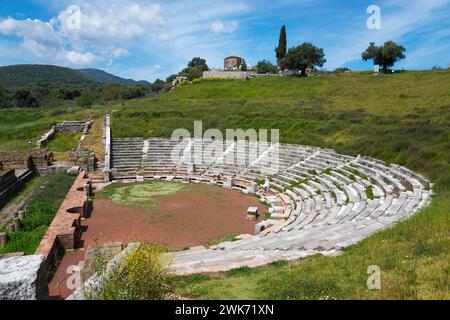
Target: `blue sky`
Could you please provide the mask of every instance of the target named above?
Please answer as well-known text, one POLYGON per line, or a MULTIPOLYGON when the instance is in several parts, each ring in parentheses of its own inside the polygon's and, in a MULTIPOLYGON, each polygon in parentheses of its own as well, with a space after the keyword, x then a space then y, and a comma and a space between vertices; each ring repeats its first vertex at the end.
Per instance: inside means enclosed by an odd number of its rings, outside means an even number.
POLYGON ((211 68, 220 68, 223 64, 223 57, 234 54, 245 57, 248 64, 253 65, 264 58, 275 62, 274 48, 277 44, 281 24, 287 25, 288 48, 306 42, 311 42, 324 49, 327 61, 325 68, 329 70, 343 66, 358 70, 371 68, 371 63, 361 61, 360 54, 371 41, 381 44, 389 39, 405 45, 407 59, 397 64, 396 68, 415 69, 427 69, 436 65, 446 67, 450 65, 450 0, 418 0, 414 1, 386 0, 355 1, 343 0, 229 0, 225 1, 207 0, 185 1, 107 0, 30 0, 18 1, 0 0, 0 65, 27 63, 54 64, 76 68, 91 67, 100 68, 123 77, 150 80, 166 77, 181 70, 192 57, 200 56, 206 59, 211 68), (366 9, 371 5, 377 5, 381 11, 381 29, 368 29, 366 22, 370 15, 366 9))

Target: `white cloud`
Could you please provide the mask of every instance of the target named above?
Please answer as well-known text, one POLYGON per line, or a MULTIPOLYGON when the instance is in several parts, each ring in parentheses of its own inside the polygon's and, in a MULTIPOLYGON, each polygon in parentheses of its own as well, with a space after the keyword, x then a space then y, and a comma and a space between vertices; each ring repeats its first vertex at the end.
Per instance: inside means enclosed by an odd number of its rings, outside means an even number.
POLYGON ((65 57, 68 62, 72 65, 79 66, 83 66, 90 65, 97 60, 98 60, 98 57, 93 54, 89 52, 87 53, 83 53, 71 51, 65 53, 65 57))
MULTIPOLYGON (((449 4, 450 0, 441 0, 419 1, 418 0, 405 2, 395 1, 385 1, 381 7, 381 30, 367 30, 365 20, 368 16, 363 16, 364 19, 358 20, 359 25, 355 25, 352 32, 341 35, 337 34, 335 39, 341 39, 332 46, 328 48, 333 54, 328 57, 327 67, 333 68, 343 66, 347 63, 357 60, 361 60, 361 53, 366 49, 370 42, 374 42, 379 45, 388 40, 399 41, 405 40, 409 35, 428 26, 433 26, 437 21, 448 18, 448 13, 444 12, 443 8, 449 4), (345 42, 345 46, 341 45, 345 42)), ((425 46, 429 45, 428 41, 419 41, 418 44, 426 50, 425 46)), ((410 61, 409 57, 407 52, 407 61, 410 61)))
POLYGON ((114 49, 111 53, 112 58, 119 58, 124 57, 128 55, 129 55, 129 51, 125 49, 121 48, 114 49))
POLYGON ((88 65, 97 61, 109 61, 129 55, 128 49, 143 38, 147 38, 152 34, 156 40, 159 34, 163 34, 164 20, 161 15, 161 6, 157 4, 145 5, 122 3, 118 2, 117 5, 108 5, 106 11, 101 1, 93 1, 89 2, 80 2, 79 12, 79 25, 73 26, 73 6, 60 12, 57 16, 46 22, 39 20, 17 20, 11 17, 0 19, 0 34, 21 38, 21 46, 37 58, 40 62, 55 63, 66 65, 88 65))
POLYGON ((238 28, 239 24, 237 21, 233 21, 228 23, 220 20, 217 20, 213 22, 211 26, 211 30, 216 33, 232 33, 238 28))

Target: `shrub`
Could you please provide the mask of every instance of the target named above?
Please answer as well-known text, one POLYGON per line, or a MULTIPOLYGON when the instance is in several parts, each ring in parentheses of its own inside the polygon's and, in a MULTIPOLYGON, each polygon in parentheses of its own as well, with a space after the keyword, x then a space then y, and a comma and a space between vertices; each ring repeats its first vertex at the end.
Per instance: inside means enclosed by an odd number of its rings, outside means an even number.
POLYGON ((91 94, 87 93, 83 93, 82 95, 78 97, 76 101, 77 105, 83 108, 89 108, 93 105, 94 101, 94 98, 91 94))
POLYGON ((273 74, 277 73, 277 67, 270 62, 266 60, 262 60, 257 63, 256 68, 258 74, 273 74))
MULTIPOLYGON (((152 245, 143 245, 133 253, 124 258, 123 264, 114 266, 106 280, 98 285, 94 292, 86 293, 88 299, 111 300, 159 300, 163 299, 169 291, 167 268, 168 262, 165 257, 163 249, 152 245)), ((107 262, 100 256, 96 255, 94 267, 94 271, 101 274, 105 274, 107 267, 107 262)))

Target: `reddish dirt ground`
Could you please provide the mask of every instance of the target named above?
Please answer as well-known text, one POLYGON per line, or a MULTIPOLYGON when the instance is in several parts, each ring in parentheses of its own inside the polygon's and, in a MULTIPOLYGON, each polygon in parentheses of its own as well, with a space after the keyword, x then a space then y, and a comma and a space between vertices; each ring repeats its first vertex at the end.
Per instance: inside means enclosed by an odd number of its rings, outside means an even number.
POLYGON ((80 261, 84 260, 85 253, 84 249, 74 251, 70 252, 66 252, 58 268, 49 284, 49 293, 51 298, 56 300, 60 299, 64 299, 70 295, 74 291, 67 288, 67 279, 72 275, 67 273, 68 267, 73 265, 77 265, 80 261))
MULTIPOLYGON (((239 191, 226 189, 221 187, 204 185, 191 185, 172 195, 154 197, 159 203, 158 209, 141 209, 115 204, 111 200, 97 197, 94 202, 92 216, 81 223, 86 228, 82 235, 82 244, 85 249, 97 243, 123 242, 125 244, 136 241, 143 243, 155 243, 171 249, 179 249, 206 244, 210 241, 232 234, 254 233, 254 228, 257 221, 246 221, 246 211, 249 206, 255 206, 259 208, 260 217, 258 221, 262 220, 266 212, 266 208, 260 203, 256 197, 243 194, 239 191)), ((68 276, 66 272, 68 266, 73 265, 84 259, 84 250, 66 254, 49 285, 51 297, 67 297, 70 293, 65 284, 68 276)))

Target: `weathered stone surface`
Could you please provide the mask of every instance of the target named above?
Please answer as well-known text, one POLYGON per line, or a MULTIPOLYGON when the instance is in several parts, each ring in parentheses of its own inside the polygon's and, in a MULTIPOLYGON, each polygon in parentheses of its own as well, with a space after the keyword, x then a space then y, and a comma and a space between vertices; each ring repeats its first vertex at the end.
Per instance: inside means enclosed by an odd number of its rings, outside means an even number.
POLYGON ((46 275, 46 271, 44 267, 44 256, 18 256, 0 260, 0 300, 29 300, 48 299, 48 289, 46 275))
POLYGON ((76 290, 73 294, 69 296, 66 300, 85 300, 85 293, 91 294, 97 290, 105 281, 111 274, 114 270, 118 270, 124 267, 124 263, 127 257, 135 252, 140 247, 140 243, 130 243, 124 250, 120 252, 111 259, 107 264, 104 273, 97 272, 84 283, 83 287, 76 290))
POLYGON ((2 247, 6 246, 7 236, 6 232, 1 232, 0 235, 0 248, 4 248, 2 247))
POLYGON ((181 142, 160 138, 145 139, 139 138, 115 138, 112 142, 112 179, 129 179, 138 173, 148 180, 161 179, 187 182, 216 184, 249 193, 255 193, 268 208, 271 218, 256 225, 254 235, 199 251, 191 250, 171 254, 174 258, 173 271, 179 273, 214 272, 244 266, 253 267, 281 259, 291 260, 317 253, 334 254, 341 248, 355 243, 379 230, 405 219, 428 204, 433 194, 427 179, 401 166, 390 165, 378 160, 361 156, 355 157, 339 154, 332 150, 299 145, 258 143, 258 157, 231 162, 251 154, 252 144, 248 142, 237 142, 233 141, 215 142, 220 147, 220 152, 209 155, 203 161, 196 161, 195 175, 189 167, 196 150, 211 145, 211 140, 185 139, 181 142), (175 162, 171 156, 175 146, 182 157, 175 162), (373 191, 374 199, 368 199, 366 192, 370 186, 373 191))
POLYGON ((66 171, 67 175, 73 176, 77 176, 79 174, 80 168, 79 166, 74 166, 72 167, 66 171))

